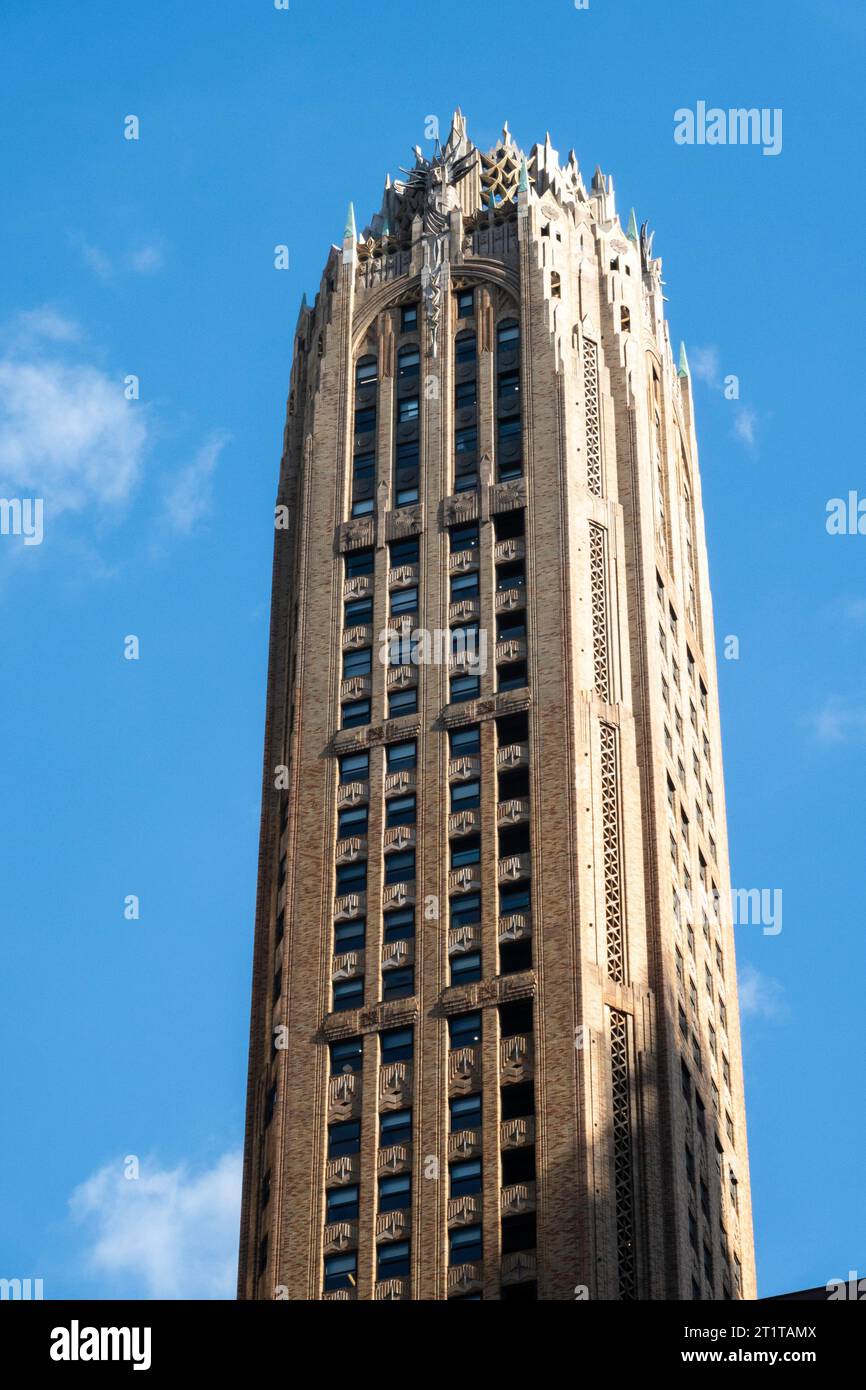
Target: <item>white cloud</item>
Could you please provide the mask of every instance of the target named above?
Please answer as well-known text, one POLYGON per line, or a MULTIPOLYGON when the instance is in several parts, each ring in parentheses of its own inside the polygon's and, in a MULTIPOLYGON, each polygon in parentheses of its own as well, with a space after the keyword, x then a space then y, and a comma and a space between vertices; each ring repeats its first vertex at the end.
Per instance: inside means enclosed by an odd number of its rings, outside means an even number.
POLYGON ((189 534, 196 522, 209 512, 212 505, 212 480, 220 455, 230 436, 220 431, 215 431, 208 438, 192 460, 175 475, 166 493, 164 501, 165 518, 170 528, 178 533, 189 534))
POLYGON ((718 348, 710 345, 704 347, 689 347, 689 366, 693 375, 710 386, 718 388, 721 384, 718 348))
POLYGON ((781 1019, 786 1012, 783 988, 779 982, 764 974, 748 963, 745 963, 738 968, 738 994, 740 1011, 743 1017, 754 1017, 768 1019, 781 1019))
POLYGON ((162 267, 164 259, 162 251, 156 245, 144 245, 129 254, 127 259, 129 265, 136 273, 145 274, 153 273, 162 267))
POLYGON ((81 336, 78 324, 62 315, 49 305, 44 305, 34 309, 20 313, 15 321, 15 325, 19 330, 19 340, 31 341, 45 339, 56 342, 73 342, 78 340, 81 336))
POLYGON ((866 618, 866 598, 860 597, 856 598, 848 598, 841 600, 838 606, 838 614, 845 619, 855 623, 862 623, 866 618))
POLYGON ((746 406, 737 411, 734 423, 734 432, 737 438, 750 447, 754 447, 756 440, 757 413, 746 406))
POLYGON ((148 433, 143 407, 125 399, 121 377, 114 379, 95 366, 30 355, 26 360, 10 354, 0 360, 0 494, 43 497, 48 514, 82 510, 88 507, 118 507, 127 502, 139 478, 148 433))
POLYGON ((82 240, 81 247, 82 257, 91 270, 103 281, 108 281, 113 277, 114 267, 110 258, 101 249, 82 240))
POLYGON ((162 268, 164 261, 163 249, 155 243, 143 243, 130 250, 120 250, 110 253, 80 237, 78 243, 84 263, 103 281, 107 283, 121 273, 130 271, 136 274, 152 274, 162 268))
POLYGON ((70 1199, 70 1213, 86 1235, 86 1268, 93 1275, 116 1280, 119 1293, 106 1296, 164 1299, 231 1299, 235 1296, 242 1167, 241 1153, 232 1151, 222 1156, 211 1168, 195 1173, 184 1163, 173 1169, 159 1169, 142 1160, 138 1179, 126 1179, 120 1159, 101 1168, 75 1190, 70 1199))
POLYGON ((845 704, 835 698, 829 698, 821 710, 811 719, 814 730, 820 742, 839 744, 861 740, 866 734, 866 708, 851 704, 845 704))

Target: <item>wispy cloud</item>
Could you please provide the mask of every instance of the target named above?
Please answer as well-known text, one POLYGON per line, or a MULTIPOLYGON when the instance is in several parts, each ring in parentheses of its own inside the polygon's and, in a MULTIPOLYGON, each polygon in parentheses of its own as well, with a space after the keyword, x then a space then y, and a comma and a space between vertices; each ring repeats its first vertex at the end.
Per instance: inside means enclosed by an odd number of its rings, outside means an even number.
POLYGON ((188 534, 197 522, 211 510, 213 500, 212 489, 213 476, 221 454, 229 438, 225 432, 215 431, 208 438, 191 461, 172 478, 164 499, 164 518, 170 529, 179 534, 188 534))
POLYGON ((84 1265, 91 1275, 112 1281, 116 1289, 105 1296, 156 1299, 227 1299, 234 1298, 242 1166, 240 1152, 228 1152, 210 1168, 196 1172, 187 1163, 168 1170, 142 1161, 138 1179, 126 1179, 121 1160, 106 1164, 73 1191, 70 1201, 71 1216, 85 1235, 84 1265))
POLYGON ((822 708, 812 718, 810 722, 819 741, 826 744, 845 744, 863 741, 866 736, 866 705, 842 701, 835 697, 829 697, 822 708))
POLYGON ((763 1018, 769 1020, 780 1020, 788 1012, 783 988, 779 982, 761 972, 749 963, 743 963, 738 970, 738 991, 740 1012, 743 1017, 763 1018))
POLYGON ((754 447, 756 442, 757 413, 752 409, 744 406, 736 411, 734 423, 734 435, 749 447, 754 447))
POLYGON ((835 607, 834 616, 842 618, 843 620, 859 624, 866 621, 866 597, 849 597, 839 600, 835 607))
POLYGON ((133 247, 110 252, 79 237, 78 244, 83 261, 104 284, 112 281, 119 275, 126 273, 144 275, 153 274, 162 268, 165 258, 163 247, 156 242, 142 243, 133 247))
POLYGON ((689 364, 692 374, 706 384, 714 388, 721 388, 721 378, 718 349, 713 345, 689 347, 689 364))
POLYGON ((130 268, 138 274, 150 274, 162 268, 164 261, 163 251, 157 245, 144 245, 131 252, 127 258, 130 268))
POLYGON ((113 277, 114 269, 111 259, 101 249, 82 240, 80 246, 82 257, 86 265, 103 281, 108 281, 113 277))
POLYGON ((7 334, 18 347, 43 340, 54 342, 71 343, 79 340, 81 333, 79 325, 59 312, 52 305, 43 305, 31 310, 23 311, 13 319, 7 334))

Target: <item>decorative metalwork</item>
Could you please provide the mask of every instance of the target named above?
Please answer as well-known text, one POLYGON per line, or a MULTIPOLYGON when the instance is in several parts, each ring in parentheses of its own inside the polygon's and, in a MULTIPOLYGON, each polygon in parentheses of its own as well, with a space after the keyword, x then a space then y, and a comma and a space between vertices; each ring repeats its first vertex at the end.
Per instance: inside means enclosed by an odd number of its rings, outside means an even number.
POLYGON ((626 1015, 612 1010, 610 1014, 610 1036, 612 1092, 614 1169, 615 1204, 619 1294, 620 1299, 630 1301, 637 1298, 637 1284, 634 1231, 634 1207, 630 1087, 628 1045, 628 1021, 626 1015))
POLYGON ((585 338, 583 359, 584 375, 584 402, 587 468, 587 485, 591 494, 602 496, 602 471, 600 433, 599 389, 598 374, 598 347, 593 341, 585 338))
POLYGON ((591 522, 589 527, 590 543, 590 574, 594 675, 595 693, 608 704, 611 699, 611 690, 608 633, 606 562, 606 534, 604 529, 591 522))
POLYGON ((606 928, 607 973, 615 983, 625 983, 626 976, 623 926, 619 810, 617 730, 604 722, 600 727, 601 749, 602 825, 606 928))

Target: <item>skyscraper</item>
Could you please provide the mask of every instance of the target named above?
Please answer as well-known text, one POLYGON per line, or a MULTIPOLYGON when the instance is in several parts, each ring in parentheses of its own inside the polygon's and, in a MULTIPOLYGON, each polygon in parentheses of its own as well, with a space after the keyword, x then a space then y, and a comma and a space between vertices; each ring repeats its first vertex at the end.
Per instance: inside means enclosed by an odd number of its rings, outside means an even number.
POLYGON ((243 1299, 717 1299, 755 1296, 749 1183, 711 602, 688 361, 672 354, 652 236, 617 215, 612 180, 598 171, 587 188, 573 153, 562 164, 549 139, 522 154, 507 128, 489 154, 475 148, 459 111, 446 141, 385 189, 381 210, 359 237, 351 208, 342 247, 332 247, 314 306, 303 305, 297 327, 277 504, 239 1285, 243 1299))

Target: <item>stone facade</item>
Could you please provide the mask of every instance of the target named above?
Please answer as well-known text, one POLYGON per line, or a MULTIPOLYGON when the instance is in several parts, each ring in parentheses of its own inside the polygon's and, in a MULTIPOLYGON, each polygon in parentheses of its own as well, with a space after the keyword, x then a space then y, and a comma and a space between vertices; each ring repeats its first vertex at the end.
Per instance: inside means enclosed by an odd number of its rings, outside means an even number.
POLYGON ((674 365, 651 236, 617 217, 612 180, 598 171, 587 189, 573 153, 563 165, 548 141, 523 155, 507 131, 487 155, 474 147, 458 111, 447 144, 386 189, 382 209, 359 239, 351 210, 342 247, 332 249, 314 307, 303 306, 297 328, 277 508, 239 1280, 242 1299, 754 1298, 755 1280, 733 935, 727 903, 728 860, 712 615, 691 392, 685 355, 674 365))

